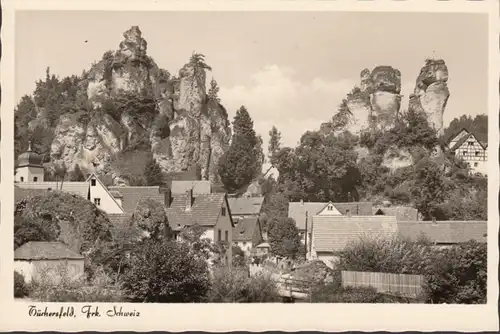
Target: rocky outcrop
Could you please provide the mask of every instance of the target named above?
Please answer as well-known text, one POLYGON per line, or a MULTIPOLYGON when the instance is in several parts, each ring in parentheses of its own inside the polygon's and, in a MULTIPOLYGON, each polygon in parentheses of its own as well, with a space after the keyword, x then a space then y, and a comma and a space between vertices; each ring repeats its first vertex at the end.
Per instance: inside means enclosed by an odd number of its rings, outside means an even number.
POLYGON ((360 74, 360 83, 359 87, 355 87, 347 96, 340 108, 338 114, 334 117, 334 121, 340 118, 345 119, 342 124, 341 129, 349 131, 354 134, 359 134, 363 131, 372 128, 376 128, 382 130, 389 128, 393 125, 399 111, 401 102, 401 75, 400 71, 389 66, 378 66, 371 71, 365 68, 360 74))
POLYGON ((439 60, 428 59, 423 66, 417 79, 413 95, 410 96, 410 101, 409 108, 416 110, 425 112, 430 125, 433 126, 439 135, 443 134, 443 116, 450 93, 447 86, 448 76, 448 70, 444 60, 438 59, 439 60))
POLYGON ((117 155, 123 152, 137 149, 150 151, 165 172, 184 172, 195 166, 201 166, 202 178, 214 180, 218 178, 216 168, 218 160, 229 146, 230 132, 227 112, 217 99, 207 98, 205 83, 206 77, 206 68, 192 61, 183 66, 176 77, 159 67, 147 54, 147 43, 138 27, 134 26, 123 34, 124 38, 115 52, 109 51, 86 74, 84 82, 80 88, 82 94, 88 98, 89 107, 72 114, 62 116, 54 131, 54 137, 51 147, 51 163, 57 164, 64 163, 70 171, 77 163, 85 172, 109 173, 119 178, 118 172, 109 166, 117 155))

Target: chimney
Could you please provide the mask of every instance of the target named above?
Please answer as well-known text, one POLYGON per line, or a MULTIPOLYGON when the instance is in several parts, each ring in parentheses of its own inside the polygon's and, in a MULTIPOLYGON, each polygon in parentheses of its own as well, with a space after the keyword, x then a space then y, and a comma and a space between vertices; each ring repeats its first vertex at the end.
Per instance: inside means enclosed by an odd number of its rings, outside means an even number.
POLYGON ((301 206, 305 205, 304 204, 304 202, 302 198, 300 201, 301 206))
POLYGON ((190 210, 193 202, 193 191, 192 189, 188 189, 187 191, 186 189, 186 209, 187 211, 190 210))

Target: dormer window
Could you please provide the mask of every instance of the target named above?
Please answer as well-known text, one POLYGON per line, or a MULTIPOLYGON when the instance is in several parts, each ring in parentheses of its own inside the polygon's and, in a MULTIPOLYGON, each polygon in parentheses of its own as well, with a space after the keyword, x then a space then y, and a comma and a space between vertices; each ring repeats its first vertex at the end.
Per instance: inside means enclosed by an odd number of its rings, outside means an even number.
POLYGON ((333 205, 329 204, 331 205, 328 205, 327 209, 328 211, 332 211, 333 209, 333 205))
POLYGON ((96 179, 91 179, 91 186, 96 186, 96 179))

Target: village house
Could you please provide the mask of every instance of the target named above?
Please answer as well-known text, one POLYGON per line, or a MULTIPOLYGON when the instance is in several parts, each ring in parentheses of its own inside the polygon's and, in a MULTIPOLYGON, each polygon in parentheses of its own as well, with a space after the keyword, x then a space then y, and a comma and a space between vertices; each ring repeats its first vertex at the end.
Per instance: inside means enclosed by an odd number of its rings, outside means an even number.
POLYGON ((183 194, 174 194, 169 191, 165 192, 166 196, 171 196, 171 198, 166 200, 166 211, 170 227, 177 234, 185 228, 196 224, 204 228, 203 238, 207 238, 213 242, 218 243, 223 243, 227 245, 226 261, 230 266, 232 262, 232 251, 230 246, 233 244, 233 229, 234 225, 231 216, 226 194, 224 193, 217 193, 199 194, 195 195, 193 189, 189 189, 183 194))
POLYGON ((419 214, 418 210, 412 207, 406 206, 388 206, 386 205, 382 207, 373 207, 373 215, 395 216, 398 221, 415 221, 419 220, 419 214))
POLYGON ((243 218, 237 223, 233 229, 233 245, 240 247, 242 249, 246 256, 250 256, 255 247, 261 244, 263 240, 261 227, 258 217, 252 217, 250 218, 243 218))
POLYGON ((55 283, 62 278, 61 273, 65 273, 70 280, 75 280, 83 277, 84 273, 84 256, 73 251, 67 246, 61 242, 39 242, 31 241, 16 249, 14 253, 14 270, 23 275, 27 284, 33 280, 49 280, 55 283))
POLYGON ((398 223, 398 234, 415 241, 424 238, 432 243, 435 247, 442 248, 446 248, 473 240, 482 243, 487 243, 487 221, 406 221, 398 223))
POLYGON ((231 213, 233 221, 237 224, 239 220, 247 218, 255 218, 260 216, 264 200, 264 196, 252 197, 229 197, 228 202, 231 209, 231 213))
POLYGON ((355 242, 364 237, 394 237, 397 233, 397 221, 395 216, 385 216, 381 215, 373 216, 355 216, 333 215, 314 215, 312 218, 312 238, 310 246, 308 250, 308 259, 317 259, 322 261, 328 266, 333 268, 333 264, 336 259, 335 252, 341 251, 350 243, 355 242))
POLYGON ((448 144, 448 149, 455 154, 456 157, 461 159, 467 163, 471 169, 471 171, 487 175, 488 168, 487 164, 488 158, 487 149, 489 144, 478 141, 474 134, 463 128, 458 134, 452 137, 448 144))
POLYGON ((289 202, 288 217, 294 219, 297 227, 301 236, 302 243, 306 244, 306 247, 311 237, 311 231, 312 217, 317 215, 322 216, 322 215, 331 216, 331 215, 342 216, 348 215, 355 216, 369 216, 373 215, 372 202, 345 202, 341 203, 325 202, 307 202, 301 201, 299 202, 289 202))

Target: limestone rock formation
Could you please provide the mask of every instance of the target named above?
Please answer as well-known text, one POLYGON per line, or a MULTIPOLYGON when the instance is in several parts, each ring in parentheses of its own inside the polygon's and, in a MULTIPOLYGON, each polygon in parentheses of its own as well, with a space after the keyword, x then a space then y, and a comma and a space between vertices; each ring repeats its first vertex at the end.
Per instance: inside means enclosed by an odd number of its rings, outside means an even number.
POLYGON ((371 71, 365 68, 360 74, 360 86, 356 87, 349 93, 339 109, 339 111, 334 117, 334 123, 338 124, 337 128, 348 130, 354 134, 358 134, 364 130, 372 128, 377 128, 382 130, 392 127, 400 109, 401 101, 401 75, 400 71, 389 66, 378 66, 371 71))
POLYGON ((443 116, 446 105, 450 95, 447 85, 448 77, 448 70, 444 60, 440 59, 436 60, 432 59, 427 59, 417 78, 414 93, 410 97, 409 108, 414 108, 414 110, 422 111, 426 114, 431 127, 432 125, 439 135, 443 134, 443 116))
POLYGON ((205 83, 206 77, 206 69, 191 61, 181 68, 177 77, 162 69, 147 55, 147 45, 138 26, 134 26, 123 33, 124 39, 119 45, 119 49, 113 52, 109 51, 105 53, 102 60, 93 65, 87 73, 79 93, 88 98, 89 107, 72 114, 63 115, 56 126, 51 147, 51 164, 64 163, 70 171, 77 163, 85 172, 107 173, 119 179, 119 174, 110 164, 116 156, 125 151, 142 150, 150 151, 165 172, 177 172, 186 171, 197 165, 201 168, 203 179, 217 180, 216 168, 218 160, 229 146, 230 134, 228 115, 223 106, 215 99, 207 98, 205 83))

